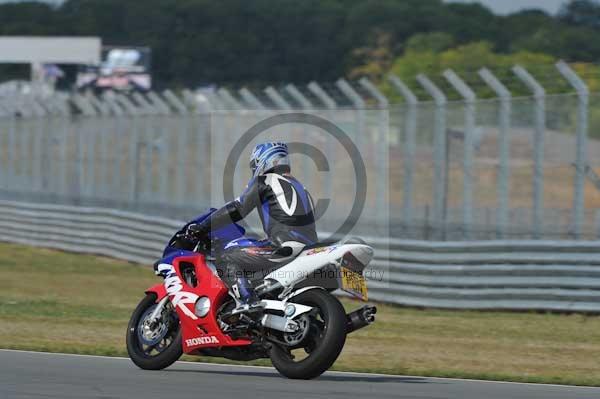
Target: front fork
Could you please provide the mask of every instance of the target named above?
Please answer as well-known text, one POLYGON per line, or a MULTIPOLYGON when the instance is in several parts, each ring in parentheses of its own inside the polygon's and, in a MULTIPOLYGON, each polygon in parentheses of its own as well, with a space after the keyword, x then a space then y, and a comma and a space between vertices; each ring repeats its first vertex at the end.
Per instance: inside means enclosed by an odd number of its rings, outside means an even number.
POLYGON ((164 298, 160 300, 158 304, 150 316, 149 321, 153 324, 157 322, 162 313, 162 311, 167 302, 168 302, 169 298, 170 297, 166 296, 164 298))

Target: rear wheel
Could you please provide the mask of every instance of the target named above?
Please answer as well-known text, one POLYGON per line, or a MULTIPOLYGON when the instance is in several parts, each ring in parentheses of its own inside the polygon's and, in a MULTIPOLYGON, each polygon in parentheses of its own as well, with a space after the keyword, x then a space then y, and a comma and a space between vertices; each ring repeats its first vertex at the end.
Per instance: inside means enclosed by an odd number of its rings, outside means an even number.
POLYGON ((303 315, 296 319, 301 328, 298 332, 291 334, 283 334, 282 340, 288 345, 274 344, 270 352, 270 358, 275 368, 284 376, 294 379, 311 379, 317 377, 330 368, 338 357, 345 343, 346 335, 346 317, 344 309, 339 301, 327 291, 319 289, 314 289, 305 292, 291 299, 292 302, 314 307, 315 312, 303 315))
POLYGON ((151 322, 150 317, 157 305, 156 300, 156 294, 148 294, 138 305, 134 311, 129 322, 126 338, 126 342, 128 353, 132 361, 140 368, 150 370, 159 370, 169 366, 180 358, 182 354, 181 331, 178 318, 169 301, 165 306, 157 322, 151 322))

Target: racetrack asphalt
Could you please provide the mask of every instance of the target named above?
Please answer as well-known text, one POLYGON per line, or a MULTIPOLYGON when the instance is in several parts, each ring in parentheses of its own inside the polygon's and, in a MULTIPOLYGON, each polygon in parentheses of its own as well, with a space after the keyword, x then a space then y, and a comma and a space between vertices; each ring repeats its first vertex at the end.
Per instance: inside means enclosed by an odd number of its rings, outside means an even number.
POLYGON ((328 372, 317 379, 309 381, 289 380, 282 377, 273 369, 267 367, 237 366, 187 362, 178 362, 163 371, 145 371, 138 368, 128 359, 92 356, 6 350, 0 350, 0 399, 44 398, 73 399, 157 398, 164 399, 189 398, 281 399, 290 398, 337 398, 452 399, 523 399, 538 398, 543 399, 600 398, 600 388, 512 383, 354 373, 328 372))

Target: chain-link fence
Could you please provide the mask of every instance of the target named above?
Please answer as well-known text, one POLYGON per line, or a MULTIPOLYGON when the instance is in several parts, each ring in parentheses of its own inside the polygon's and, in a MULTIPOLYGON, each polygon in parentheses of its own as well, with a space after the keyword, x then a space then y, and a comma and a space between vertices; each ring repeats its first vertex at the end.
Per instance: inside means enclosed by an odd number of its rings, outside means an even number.
POLYGON ((449 72, 445 78, 464 100, 455 101, 424 75, 418 79, 429 99, 418 99, 400 79, 392 79, 405 102, 393 105, 367 80, 321 85, 270 87, 263 92, 217 90, 127 94, 107 93, 101 96, 73 94, 39 98, 31 96, 0 97, 0 186, 2 198, 117 208, 187 219, 209 206, 217 206, 241 193, 248 178, 247 158, 251 145, 261 140, 278 139, 291 143, 293 172, 312 193, 316 203, 320 230, 334 231, 349 218, 355 225, 353 233, 433 240, 516 238, 566 238, 587 239, 600 237, 600 163, 600 141, 588 136, 600 128, 600 94, 589 94, 583 84, 564 63, 558 68, 574 87, 574 93, 549 96, 527 71, 515 69, 515 75, 531 88, 532 97, 512 98, 506 88, 488 71, 478 72, 498 97, 478 100, 461 78, 449 72), (246 142, 240 159, 228 169, 228 162, 247 133, 268 119, 277 121, 246 142), (360 163, 364 163, 364 180, 360 179, 360 163), (356 201, 364 190, 364 201, 356 201), (341 131, 338 138, 331 129, 341 131))

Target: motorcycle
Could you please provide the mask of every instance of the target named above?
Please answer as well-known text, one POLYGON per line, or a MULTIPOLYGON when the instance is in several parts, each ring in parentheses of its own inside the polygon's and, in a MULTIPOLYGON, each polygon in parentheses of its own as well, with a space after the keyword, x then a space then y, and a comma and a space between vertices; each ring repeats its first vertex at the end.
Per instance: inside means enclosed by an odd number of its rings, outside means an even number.
MULTIPOLYGON (((170 240, 160 260, 155 263, 155 271, 165 277, 164 282, 148 288, 129 321, 126 337, 127 351, 132 361, 140 368, 150 370, 164 369, 179 359, 183 354, 218 357, 241 361, 269 358, 274 366, 283 376, 294 379, 311 379, 317 377, 331 367, 343 349, 347 334, 374 323, 377 308, 368 305, 347 314, 339 300, 331 293, 338 288, 364 301, 368 299, 366 281, 362 273, 373 257, 373 249, 359 239, 350 239, 343 242, 321 243, 305 247, 293 260, 274 270, 267 271, 254 287, 260 301, 259 315, 233 312, 240 303, 238 297, 219 277, 219 269, 215 262, 218 251, 229 245, 251 245, 256 241, 245 237, 245 229, 238 224, 233 223, 212 233, 190 250, 173 245, 175 237, 170 240)), ((216 210, 212 209, 194 220, 197 224, 216 210)))

